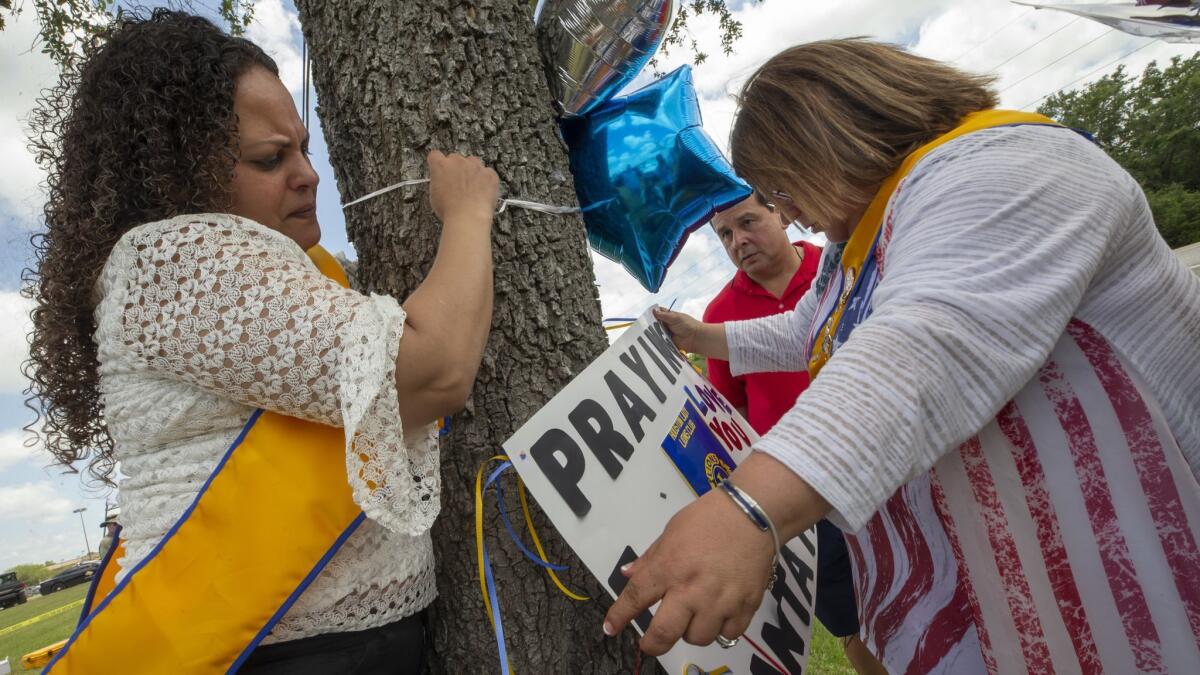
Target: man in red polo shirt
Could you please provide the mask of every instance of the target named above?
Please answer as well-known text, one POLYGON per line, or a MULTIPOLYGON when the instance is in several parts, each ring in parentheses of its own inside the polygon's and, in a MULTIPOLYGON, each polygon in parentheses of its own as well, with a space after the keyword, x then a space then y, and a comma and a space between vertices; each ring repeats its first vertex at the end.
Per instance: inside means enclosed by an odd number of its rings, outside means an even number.
MULTIPOLYGON (((734 277, 709 304, 703 316, 706 323, 753 319, 792 310, 817 277, 821 249, 808 242, 789 242, 787 225, 759 193, 714 216, 712 225, 731 260, 738 269, 734 277)), ((829 632, 841 639, 848 660, 860 674, 887 673, 858 637, 859 628, 848 553, 843 535, 835 526, 823 520, 818 523, 818 557, 816 615, 829 632)), ((759 435, 765 434, 792 406, 809 382, 808 372, 768 372, 733 377, 727 361, 707 359, 708 376, 713 385, 740 411, 759 435)))
MULTIPOLYGON (((738 269, 734 277, 710 302, 703 316, 704 322, 719 322, 754 319, 792 310, 817 276, 821 248, 807 242, 791 243, 779 216, 756 193, 736 205, 715 215, 712 225, 731 260, 738 269)), ((708 377, 721 393, 742 412, 756 432, 762 435, 788 411, 810 381, 806 372, 771 372, 732 377, 727 360, 707 359, 708 377)))

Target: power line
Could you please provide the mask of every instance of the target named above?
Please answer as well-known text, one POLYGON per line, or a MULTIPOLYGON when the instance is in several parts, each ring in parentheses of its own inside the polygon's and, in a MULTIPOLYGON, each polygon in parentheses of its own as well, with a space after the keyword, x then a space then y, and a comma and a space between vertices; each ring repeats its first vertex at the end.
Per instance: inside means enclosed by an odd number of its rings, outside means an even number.
MULTIPOLYGON (((651 293, 647 291, 645 296, 637 298, 631 303, 623 303, 620 311, 609 312, 615 316, 630 316, 630 313, 643 306, 646 298, 654 298, 660 296, 668 296, 672 294, 672 289, 684 284, 683 280, 688 278, 687 275, 709 260, 709 256, 700 256, 683 268, 672 267, 667 272, 672 278, 661 287, 657 293, 651 293)), ((690 242, 692 238, 706 236, 697 231, 693 231, 688 240, 690 242)), ((623 266, 619 261, 612 261, 601 254, 602 258, 623 266)), ((682 290, 686 290, 686 286, 682 290)))
POLYGON ((988 69, 988 72, 993 72, 1025 53, 1041 44, 1058 33, 1081 19, 1077 17, 1070 21, 1049 34, 1038 40, 1034 43, 998 64, 988 69))
POLYGON ((981 41, 976 43, 974 46, 958 56, 949 61, 954 62, 959 61, 975 51, 995 37, 1001 32, 1021 19, 1034 10, 1034 8, 1029 8, 994 31, 981 41))
MULTIPOLYGON (((723 285, 733 274, 722 269, 704 270, 704 274, 699 275, 699 284, 695 278, 689 279, 689 274, 707 261, 708 257, 701 257, 681 270, 672 270, 673 275, 672 283, 666 284, 656 293, 647 292, 644 296, 634 299, 632 303, 624 303, 619 311, 609 312, 615 316, 632 316, 642 310, 657 297, 675 298, 679 301, 685 302, 690 299, 702 295, 696 291, 696 287, 700 284, 708 283, 712 287, 717 280, 723 285)), ((709 287, 702 287, 706 292, 709 287)))
MULTIPOLYGON (((691 300, 698 298, 710 300, 720 288, 727 284, 732 275, 727 274, 713 275, 711 280, 706 285, 699 288, 689 288, 686 292, 673 296, 676 300, 675 307, 678 309, 691 300)), ((650 295, 646 300, 634 307, 638 310, 636 314, 648 307, 653 299, 662 293, 650 295)), ((612 314, 618 316, 635 316, 634 308, 621 312, 612 314)))
MULTIPOLYGON (((688 275, 709 260, 709 256, 700 256, 685 267, 681 268, 671 268, 668 272, 671 278, 657 293, 648 293, 634 300, 632 304, 626 303, 621 306, 620 311, 613 310, 605 313, 611 316, 630 316, 647 305, 647 301, 661 297, 675 299, 682 303, 696 297, 711 298, 714 293, 727 283, 737 271, 736 265, 729 263, 730 268, 725 268, 718 263, 717 269, 706 270, 698 283, 708 285, 698 285, 695 279, 689 279, 688 275)), ((719 253, 713 253, 722 260, 728 259, 719 253)), ((707 235, 694 232, 692 236, 703 237, 707 235)))
POLYGON ((1002 94, 1007 91, 1049 68, 1108 35, 1117 29, 1111 28, 1101 34, 1042 67, 1001 90, 999 93, 1002 94))
MULTIPOLYGON (((609 312, 615 316, 633 316, 634 312, 644 309, 647 303, 658 297, 675 297, 685 301, 695 296, 693 288, 687 285, 688 275, 703 264, 707 262, 708 258, 702 256, 681 270, 672 269, 673 275, 672 283, 664 284, 657 293, 646 292, 644 296, 635 298, 632 303, 623 303, 619 311, 609 312)), ((706 270, 701 279, 719 273, 723 284, 728 278, 724 270, 706 270)))
POLYGON ((1157 42, 1157 38, 1150 41, 1094 69, 1086 74, 1055 90, 1047 93, 1021 106, 1020 109, 1025 109, 1052 95, 1059 93, 1090 77, 1100 71, 1106 69, 1116 63, 1125 59, 1157 42))

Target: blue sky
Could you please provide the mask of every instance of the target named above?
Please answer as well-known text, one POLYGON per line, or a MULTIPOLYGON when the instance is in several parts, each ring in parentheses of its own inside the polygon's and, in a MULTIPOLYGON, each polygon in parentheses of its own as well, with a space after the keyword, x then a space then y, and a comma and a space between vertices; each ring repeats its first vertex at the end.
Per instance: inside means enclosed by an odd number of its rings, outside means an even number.
MULTIPOLYGON (((1014 6, 1003 0, 765 0, 761 2, 735 1, 730 4, 745 30, 733 56, 720 55, 717 26, 710 16, 691 20, 690 31, 711 57, 694 71, 707 131, 721 147, 725 147, 734 108, 729 96, 758 64, 785 46, 812 39, 864 35, 903 44, 926 56, 952 61, 964 69, 997 74, 1004 106, 1023 107, 1083 76, 1098 77, 1112 68, 1111 62, 1138 49, 1120 63, 1137 73, 1151 60, 1194 53, 1196 47, 1167 45, 1125 35, 1069 15, 1014 6)), ((21 427, 33 419, 24 402, 19 364, 25 357, 29 304, 17 295, 21 270, 30 260, 29 237, 38 227, 41 173, 25 148, 25 120, 39 90, 54 82, 54 67, 31 45, 35 34, 30 7, 0 32, 0 78, 6 92, 0 106, 0 220, 0 412, 0 541, 0 571, 15 563, 61 559, 83 553, 83 530, 72 510, 83 505, 90 544, 95 549, 107 491, 89 489, 77 476, 46 468, 50 457, 36 448, 26 448, 21 427)), ((606 316, 629 316, 658 301, 697 315, 733 270, 712 233, 704 227, 689 240, 656 297, 647 293, 617 265, 593 255, 596 276, 606 316)), ((260 0, 249 36, 277 59, 283 80, 299 103, 301 88, 300 27, 291 1, 260 0)), ((339 195, 315 109, 314 91, 311 132, 314 163, 322 179, 317 197, 325 247, 353 256, 346 239, 339 195)), ((685 50, 676 49, 658 66, 663 74, 689 59, 685 50)), ((652 76, 645 72, 633 86, 649 82, 652 76)))

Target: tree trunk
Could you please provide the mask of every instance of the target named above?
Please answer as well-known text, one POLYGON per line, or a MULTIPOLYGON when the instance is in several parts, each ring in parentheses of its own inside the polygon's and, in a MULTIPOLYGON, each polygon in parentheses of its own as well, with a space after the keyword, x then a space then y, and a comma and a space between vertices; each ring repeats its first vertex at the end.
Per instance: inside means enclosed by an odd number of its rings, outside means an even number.
MULTIPOLYGON (((533 33, 531 0, 413 0, 398 2, 296 0, 309 51, 331 158, 343 202, 399 180, 425 176, 424 156, 431 148, 477 155, 499 172, 504 195, 554 204, 576 203, 566 155, 557 133, 533 33)), ((473 500, 475 472, 482 462, 499 451, 499 444, 607 346, 581 219, 512 209, 497 217, 494 232, 496 304, 491 336, 469 410, 457 416, 442 446, 442 511, 434 532, 439 596, 432 619, 434 672, 495 672, 498 667, 496 644, 481 601, 474 554, 473 500)), ((604 638, 600 628, 608 597, 538 512, 534 517, 551 559, 572 565, 563 581, 596 600, 580 604, 558 594, 541 569, 524 560, 505 534, 492 499, 486 500, 485 532, 498 584, 511 665, 517 673, 613 673, 630 671, 635 649, 629 635, 618 641, 604 638)), ((349 209, 346 228, 359 256, 358 277, 363 289, 405 298, 422 280, 432 262, 440 228, 429 207, 424 187, 397 191, 349 209)))

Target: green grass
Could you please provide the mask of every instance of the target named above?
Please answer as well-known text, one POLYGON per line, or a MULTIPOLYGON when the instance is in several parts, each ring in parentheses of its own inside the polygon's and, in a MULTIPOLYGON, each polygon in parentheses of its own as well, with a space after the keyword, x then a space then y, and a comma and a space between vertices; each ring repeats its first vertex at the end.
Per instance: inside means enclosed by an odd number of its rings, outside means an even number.
MULTIPOLYGON (((7 657, 14 673, 21 673, 20 659, 23 655, 67 638, 76 624, 81 608, 75 607, 12 632, 0 636, 0 659, 7 657)), ((88 584, 81 584, 47 596, 37 596, 30 598, 26 604, 0 611, 0 629, 20 622, 81 599, 86 595, 88 584)))
POLYGON ((814 621, 812 639, 812 650, 809 656, 807 671, 813 675, 855 675, 855 672, 847 660, 839 640, 827 632, 819 622, 814 621))
MULTIPOLYGON (((21 656, 69 637, 79 614, 78 609, 74 608, 16 631, 0 636, 0 659, 8 657, 14 673, 21 673, 19 662, 21 656)), ((839 641, 825 630, 818 622, 814 622, 812 648, 808 662, 808 672, 814 675, 855 675, 846 659, 839 641)), ((85 596, 88 587, 85 583, 44 597, 32 597, 26 604, 0 611, 0 629, 28 619, 66 604, 77 601, 85 596)))

